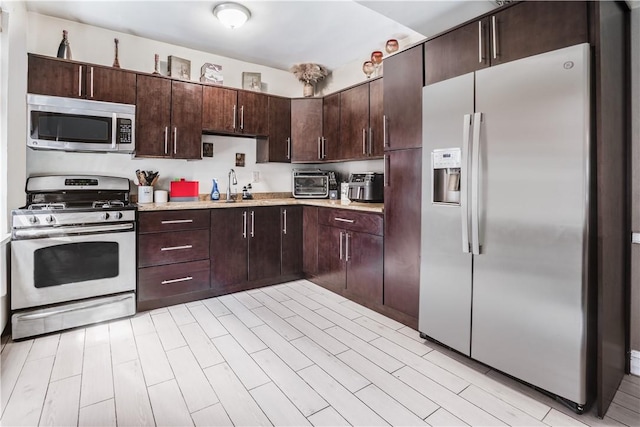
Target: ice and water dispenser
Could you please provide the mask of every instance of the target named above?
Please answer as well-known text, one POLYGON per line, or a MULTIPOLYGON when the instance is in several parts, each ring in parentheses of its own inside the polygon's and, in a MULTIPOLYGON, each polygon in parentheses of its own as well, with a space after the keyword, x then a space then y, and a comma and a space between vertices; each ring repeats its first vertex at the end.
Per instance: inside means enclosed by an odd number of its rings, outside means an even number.
POLYGON ((458 148, 449 148, 447 149, 437 149, 432 151, 432 182, 433 186, 432 191, 432 202, 453 205, 460 205, 461 165, 461 150, 458 148))

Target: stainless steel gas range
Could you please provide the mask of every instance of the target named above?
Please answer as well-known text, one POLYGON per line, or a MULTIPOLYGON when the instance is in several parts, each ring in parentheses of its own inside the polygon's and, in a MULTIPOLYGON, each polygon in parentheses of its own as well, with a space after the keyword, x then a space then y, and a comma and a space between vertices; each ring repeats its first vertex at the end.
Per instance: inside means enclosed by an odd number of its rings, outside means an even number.
POLYGON ((40 176, 28 178, 26 186, 27 202, 26 207, 12 211, 11 284, 12 338, 18 339, 135 314, 136 264, 136 207, 129 202, 129 180, 125 178, 98 176, 75 176, 40 176))

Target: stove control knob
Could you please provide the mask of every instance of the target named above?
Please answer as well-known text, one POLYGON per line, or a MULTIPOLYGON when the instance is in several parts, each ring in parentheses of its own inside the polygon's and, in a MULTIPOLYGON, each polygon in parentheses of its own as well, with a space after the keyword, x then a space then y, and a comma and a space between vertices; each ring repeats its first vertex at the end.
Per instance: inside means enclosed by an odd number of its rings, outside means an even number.
POLYGON ((39 221, 37 217, 36 216, 33 216, 29 217, 29 222, 32 224, 37 224, 39 221))
POLYGON ((53 215, 49 215, 45 217, 45 221, 49 224, 53 223, 54 221, 55 223, 55 219, 53 215))
POLYGON ((117 212, 112 215, 114 215, 114 219, 121 219, 123 216, 122 212, 117 212))
POLYGON ((109 214, 106 212, 102 214, 101 217, 102 220, 108 220, 109 218, 109 214))

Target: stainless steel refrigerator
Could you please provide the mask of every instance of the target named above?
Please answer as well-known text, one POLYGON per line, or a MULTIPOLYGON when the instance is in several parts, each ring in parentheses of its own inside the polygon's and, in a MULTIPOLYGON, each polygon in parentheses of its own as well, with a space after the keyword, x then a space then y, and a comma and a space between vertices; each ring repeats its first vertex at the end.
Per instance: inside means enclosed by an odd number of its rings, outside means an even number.
POLYGON ((421 333, 494 368, 577 404, 577 410, 586 403, 588 274, 590 111, 589 44, 582 44, 492 67, 427 86, 423 91, 423 145, 421 267, 419 329, 421 333))

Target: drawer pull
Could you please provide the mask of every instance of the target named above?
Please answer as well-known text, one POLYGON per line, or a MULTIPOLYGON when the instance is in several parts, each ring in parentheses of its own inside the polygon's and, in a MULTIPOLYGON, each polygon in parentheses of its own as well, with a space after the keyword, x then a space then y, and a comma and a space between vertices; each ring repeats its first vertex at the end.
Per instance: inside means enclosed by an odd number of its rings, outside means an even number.
POLYGON ((355 220, 345 219, 346 218, 335 217, 334 220, 337 221, 348 223, 355 223, 355 220))
POLYGON ((183 246, 165 247, 161 248, 161 251, 170 251, 175 250, 190 249, 194 247, 191 245, 181 245, 183 246))
POLYGON ((183 219, 181 220, 165 220, 161 221, 161 224, 175 224, 188 223, 192 223, 193 221, 193 219, 183 219))
POLYGON ((193 280, 193 277, 189 276, 183 278, 168 280, 164 280, 160 283, 163 285, 181 282, 193 280))

